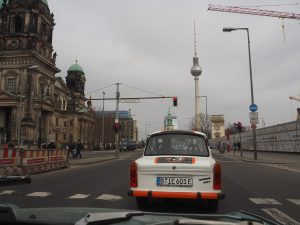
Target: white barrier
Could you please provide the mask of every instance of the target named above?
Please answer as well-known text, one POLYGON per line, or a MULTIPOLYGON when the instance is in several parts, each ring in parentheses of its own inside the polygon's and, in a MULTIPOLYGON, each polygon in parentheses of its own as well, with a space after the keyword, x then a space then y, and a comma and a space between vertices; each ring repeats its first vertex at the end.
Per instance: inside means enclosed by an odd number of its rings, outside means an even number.
MULTIPOLYGON (((279 124, 275 126, 268 127, 257 129, 256 136, 257 150, 262 151, 288 152, 296 153, 300 153, 300 121, 294 121, 287 123, 283 124, 279 124)), ((253 143, 253 134, 251 130, 247 132, 241 132, 241 142, 242 149, 247 150, 254 150, 253 143)), ((220 144, 220 143, 229 141, 231 145, 235 142, 240 141, 239 134, 230 135, 229 140, 227 140, 227 137, 216 138, 209 141, 211 146, 217 148, 220 144)))

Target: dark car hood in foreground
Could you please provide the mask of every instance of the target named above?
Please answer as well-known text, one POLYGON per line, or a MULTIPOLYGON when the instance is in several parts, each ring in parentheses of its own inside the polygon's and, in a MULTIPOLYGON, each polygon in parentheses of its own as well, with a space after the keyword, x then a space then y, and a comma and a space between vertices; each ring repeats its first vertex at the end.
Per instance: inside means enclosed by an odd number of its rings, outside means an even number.
MULTIPOLYGON (((187 214, 157 213, 136 211, 120 209, 96 208, 62 207, 64 208, 19 208, 16 206, 8 204, 0 204, 0 224, 4 224, 10 222, 17 224, 20 222, 31 224, 77 224, 79 225, 84 224, 91 220, 103 221, 106 224, 143 224, 151 224, 169 222, 174 224, 180 220, 185 221, 188 219, 195 220, 200 220, 219 221, 215 224, 220 224, 220 221, 233 223, 239 223, 248 220, 265 222, 265 224, 276 224, 259 217, 256 217, 245 212, 232 212, 224 215, 210 214, 187 214)), ((104 223, 96 223, 100 225, 104 223)))

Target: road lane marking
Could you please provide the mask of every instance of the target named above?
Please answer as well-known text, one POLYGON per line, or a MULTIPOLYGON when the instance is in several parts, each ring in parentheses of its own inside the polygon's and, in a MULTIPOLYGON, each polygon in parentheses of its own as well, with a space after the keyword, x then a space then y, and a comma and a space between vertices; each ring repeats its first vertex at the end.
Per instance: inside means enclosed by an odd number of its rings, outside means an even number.
POLYGON ((123 198, 120 196, 107 194, 103 194, 99 196, 95 199, 100 200, 115 201, 121 200, 123 198))
POLYGON ((89 194, 76 194, 69 197, 71 199, 82 199, 86 198, 90 196, 89 194))
POLYGON ((9 190, 5 190, 1 192, 0 195, 10 195, 16 191, 9 190))
POLYGON ((279 210, 275 208, 264 208, 266 209, 262 209, 262 210, 274 219, 280 223, 284 225, 299 225, 299 222, 298 222, 284 213, 279 210))
POLYGON ((280 205, 282 204, 274 199, 268 198, 249 198, 249 200, 256 204, 269 204, 276 205, 280 205))
POLYGON ((289 201, 297 205, 300 205, 300 199, 286 199, 289 201))
POLYGON ((46 197, 52 194, 48 192, 32 192, 34 193, 27 194, 27 196, 32 197, 43 197, 41 198, 46 197))

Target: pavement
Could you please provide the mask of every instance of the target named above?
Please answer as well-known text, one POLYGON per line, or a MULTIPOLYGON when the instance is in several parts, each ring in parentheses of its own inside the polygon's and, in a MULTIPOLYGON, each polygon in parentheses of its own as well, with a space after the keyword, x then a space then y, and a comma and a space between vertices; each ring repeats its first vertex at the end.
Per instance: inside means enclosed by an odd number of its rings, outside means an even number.
POLYGON ((299 173, 300 175, 300 154, 294 153, 289 153, 267 152, 262 152, 258 151, 257 154, 257 160, 254 160, 254 155, 253 151, 246 150, 242 150, 243 155, 242 157, 240 151, 236 150, 235 154, 234 151, 230 149, 230 152, 226 151, 225 153, 221 153, 217 150, 214 149, 212 150, 213 154, 219 155, 230 159, 243 161, 247 162, 256 163, 267 166, 292 172, 299 173))
POLYGON ((75 158, 77 159, 70 158, 69 160, 69 164, 72 168, 72 166, 85 165, 90 165, 96 163, 112 160, 123 158, 133 157, 131 156, 134 155, 139 155, 141 152, 141 150, 139 149, 133 152, 119 152, 118 157, 115 156, 115 150, 107 151, 102 151, 86 152, 82 152, 82 158, 75 158))

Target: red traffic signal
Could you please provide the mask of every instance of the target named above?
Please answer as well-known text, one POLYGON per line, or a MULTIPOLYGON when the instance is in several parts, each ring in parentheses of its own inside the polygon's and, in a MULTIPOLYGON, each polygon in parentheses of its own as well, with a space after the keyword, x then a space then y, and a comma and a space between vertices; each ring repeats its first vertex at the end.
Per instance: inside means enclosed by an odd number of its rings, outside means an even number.
POLYGON ((237 122, 239 123, 234 123, 235 127, 237 128, 239 132, 242 132, 243 127, 241 122, 237 122))
POLYGON ((120 123, 114 123, 113 128, 116 133, 120 131, 121 127, 120 123))
POLYGON ((173 106, 176 107, 177 107, 178 103, 177 102, 177 97, 173 97, 173 106))

